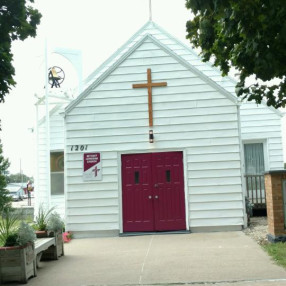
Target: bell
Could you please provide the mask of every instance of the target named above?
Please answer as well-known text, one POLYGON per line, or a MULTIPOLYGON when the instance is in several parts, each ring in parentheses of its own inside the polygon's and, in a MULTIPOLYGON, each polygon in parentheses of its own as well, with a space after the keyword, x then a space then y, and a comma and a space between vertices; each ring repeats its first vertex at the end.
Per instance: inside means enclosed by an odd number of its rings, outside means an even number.
POLYGON ((52 78, 56 80, 59 80, 60 78, 57 73, 54 67, 52 68, 51 69, 52 78))

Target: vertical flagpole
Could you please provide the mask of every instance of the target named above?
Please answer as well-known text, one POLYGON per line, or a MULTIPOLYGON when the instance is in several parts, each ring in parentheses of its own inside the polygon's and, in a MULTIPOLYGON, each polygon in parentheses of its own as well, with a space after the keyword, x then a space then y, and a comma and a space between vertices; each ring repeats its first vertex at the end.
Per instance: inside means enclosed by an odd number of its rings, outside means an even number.
POLYGON ((151 0, 149 0, 149 21, 152 21, 152 5, 151 0))
POLYGON ((50 201, 51 196, 50 191, 51 193, 50 176, 50 127, 49 108, 48 88, 48 61, 47 44, 47 40, 45 40, 45 90, 45 100, 46 126, 46 176, 47 182, 46 186, 47 190, 47 204, 49 209, 50 207, 50 201))

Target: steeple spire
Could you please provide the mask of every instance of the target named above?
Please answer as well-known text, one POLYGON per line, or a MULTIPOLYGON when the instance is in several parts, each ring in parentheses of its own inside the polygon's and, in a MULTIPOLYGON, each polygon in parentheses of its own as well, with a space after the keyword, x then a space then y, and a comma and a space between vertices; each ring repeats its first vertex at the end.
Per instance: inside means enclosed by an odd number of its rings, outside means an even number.
POLYGON ((149 21, 152 21, 152 2, 151 1, 153 0, 149 0, 149 21))

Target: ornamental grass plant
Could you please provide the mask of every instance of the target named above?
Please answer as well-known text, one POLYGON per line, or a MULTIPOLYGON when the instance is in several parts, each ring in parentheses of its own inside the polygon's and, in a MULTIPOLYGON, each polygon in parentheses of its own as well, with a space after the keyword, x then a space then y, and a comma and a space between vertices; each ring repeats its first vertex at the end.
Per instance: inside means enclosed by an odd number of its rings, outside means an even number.
POLYGON ((16 239, 17 228, 19 223, 19 216, 13 213, 9 210, 6 210, 2 213, 0 221, 0 246, 6 246, 7 243, 12 244, 16 239))
POLYGON ((10 210, 4 212, 0 221, 0 247, 23 246, 27 244, 28 243, 33 242, 36 240, 36 236, 34 232, 34 229, 27 223, 23 221, 19 222, 19 215, 14 213, 10 210))
POLYGON ((37 215, 35 218, 35 222, 34 227, 36 230, 42 231, 46 231, 49 220, 50 217, 55 208, 56 207, 46 208, 42 203, 39 207, 37 215))

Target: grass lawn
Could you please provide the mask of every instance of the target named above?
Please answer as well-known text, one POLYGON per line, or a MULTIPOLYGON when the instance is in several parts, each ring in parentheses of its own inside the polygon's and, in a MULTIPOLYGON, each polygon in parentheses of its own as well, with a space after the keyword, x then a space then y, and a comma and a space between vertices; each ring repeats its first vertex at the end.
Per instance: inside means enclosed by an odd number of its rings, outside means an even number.
POLYGON ((286 243, 281 243, 281 242, 279 243, 267 244, 262 246, 265 250, 273 259, 276 263, 286 268, 286 243))

